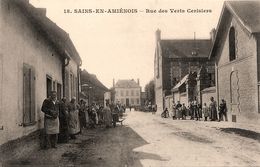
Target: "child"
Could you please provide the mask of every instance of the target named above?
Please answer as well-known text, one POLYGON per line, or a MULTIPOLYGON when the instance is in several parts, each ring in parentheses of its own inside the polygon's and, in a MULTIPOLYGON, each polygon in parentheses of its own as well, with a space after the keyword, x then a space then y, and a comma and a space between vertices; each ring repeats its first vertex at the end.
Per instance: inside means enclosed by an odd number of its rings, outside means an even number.
POLYGON ((207 121, 207 119, 209 116, 209 109, 206 104, 205 102, 202 108, 202 109, 204 116, 205 120, 203 121, 207 121))

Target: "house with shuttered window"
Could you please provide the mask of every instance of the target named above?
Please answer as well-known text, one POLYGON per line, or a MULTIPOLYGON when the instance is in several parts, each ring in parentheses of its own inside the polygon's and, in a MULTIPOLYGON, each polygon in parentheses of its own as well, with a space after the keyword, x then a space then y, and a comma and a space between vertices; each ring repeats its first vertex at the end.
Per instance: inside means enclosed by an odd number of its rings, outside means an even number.
POLYGON ((0 145, 9 141, 17 139, 30 134, 42 128, 44 115, 41 111, 41 106, 44 99, 47 98, 52 90, 57 90, 58 100, 65 96, 69 100, 74 96, 78 98, 79 86, 79 67, 81 64, 81 59, 76 50, 68 34, 48 18, 46 16, 46 10, 33 7, 27 0, 2 0, 0 12, 0 72, 0 145))

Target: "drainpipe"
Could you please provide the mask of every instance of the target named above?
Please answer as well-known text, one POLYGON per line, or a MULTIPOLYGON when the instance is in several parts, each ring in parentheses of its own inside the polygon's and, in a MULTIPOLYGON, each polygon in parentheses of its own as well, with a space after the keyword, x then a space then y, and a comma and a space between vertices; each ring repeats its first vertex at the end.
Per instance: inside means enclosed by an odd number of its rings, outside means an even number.
POLYGON ((215 64, 215 74, 216 72, 215 79, 216 87, 216 91, 217 95, 216 93, 217 97, 216 96, 217 99, 217 106, 219 106, 219 90, 218 77, 218 67, 216 61, 215 64))
POLYGON ((78 94, 76 95, 79 97, 77 97, 79 101, 80 97, 81 85, 81 74, 80 76, 81 71, 80 66, 82 65, 82 61, 81 60, 78 66, 77 64, 77 72, 78 84, 77 82, 78 85, 77 90, 78 94))

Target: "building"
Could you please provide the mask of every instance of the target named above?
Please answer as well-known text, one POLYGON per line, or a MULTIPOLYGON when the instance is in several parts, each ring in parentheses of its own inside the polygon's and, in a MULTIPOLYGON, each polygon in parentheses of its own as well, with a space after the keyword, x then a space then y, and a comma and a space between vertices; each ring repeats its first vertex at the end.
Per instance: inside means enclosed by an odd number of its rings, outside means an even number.
POLYGON ((137 107, 141 105, 141 87, 139 84, 139 79, 137 79, 137 82, 133 79, 129 80, 118 80, 114 86, 115 96, 115 103, 119 103, 128 107, 131 106, 135 106, 137 107))
POLYGON ((41 111, 41 107, 43 100, 49 96, 51 90, 57 90, 58 99, 65 96, 69 99, 73 96, 78 97, 79 87, 79 67, 81 63, 81 59, 78 54, 68 34, 45 16, 46 10, 33 7, 27 0, 1 0, 0 21, 1 26, 0 38, 1 42, 0 57, 0 145, 7 142, 24 136, 43 128, 43 119, 44 115, 41 111))
POLYGON ((221 99, 225 99, 227 103, 229 118, 235 122, 260 123, 260 48, 260 1, 228 1, 224 3, 221 15, 218 24, 215 41, 209 57, 216 62, 216 80, 217 100, 219 104, 221 99))
MULTIPOLYGON (((212 44, 214 34, 214 29, 211 34, 212 39, 174 39, 168 40, 161 39, 161 31, 157 29, 156 34, 156 45, 154 61, 154 71, 155 93, 155 102, 159 111, 163 110, 165 102, 165 97, 171 95, 172 93, 171 91, 173 87, 183 79, 186 75, 194 72, 198 73, 202 66, 205 66, 209 80, 209 86, 215 86, 215 81, 214 62, 208 60, 208 58, 212 44)), ((194 96, 200 96, 197 93, 191 96, 186 100, 190 100, 194 98, 194 96)), ((190 87, 188 91, 193 91, 190 87)))
POLYGON ((82 70, 80 74, 81 84, 81 97, 87 101, 89 105, 90 104, 94 103, 103 104, 104 102, 104 93, 109 90, 100 82, 95 74, 92 74, 88 73, 85 69, 83 70, 82 70))

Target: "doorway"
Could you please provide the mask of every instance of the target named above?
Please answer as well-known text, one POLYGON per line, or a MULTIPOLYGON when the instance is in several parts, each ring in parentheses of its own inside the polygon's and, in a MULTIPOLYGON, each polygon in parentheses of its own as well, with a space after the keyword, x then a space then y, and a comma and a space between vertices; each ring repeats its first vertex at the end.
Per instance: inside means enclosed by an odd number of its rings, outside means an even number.
POLYGON ((129 107, 129 98, 126 98, 126 107, 129 107))
POLYGON ((51 77, 47 76, 46 79, 46 84, 47 90, 46 88, 47 93, 46 91, 47 95, 46 93, 48 99, 48 97, 50 97, 52 89, 52 81, 51 77))

